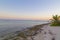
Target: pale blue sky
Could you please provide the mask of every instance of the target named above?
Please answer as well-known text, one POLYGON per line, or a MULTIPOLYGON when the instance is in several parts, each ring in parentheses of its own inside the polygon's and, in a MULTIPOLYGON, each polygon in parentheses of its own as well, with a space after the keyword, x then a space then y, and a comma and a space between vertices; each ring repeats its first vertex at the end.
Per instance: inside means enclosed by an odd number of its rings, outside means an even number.
POLYGON ((23 19, 30 20, 34 20, 47 19, 51 18, 52 15, 56 14, 60 15, 60 0, 0 0, 0 18, 7 19, 23 19))

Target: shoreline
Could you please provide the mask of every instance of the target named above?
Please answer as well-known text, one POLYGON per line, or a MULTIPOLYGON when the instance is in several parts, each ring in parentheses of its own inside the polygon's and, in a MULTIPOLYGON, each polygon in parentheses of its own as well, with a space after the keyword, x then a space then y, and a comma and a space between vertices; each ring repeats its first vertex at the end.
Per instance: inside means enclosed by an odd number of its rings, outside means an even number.
MULTIPOLYGON (((19 38, 18 39, 22 38, 20 39, 23 39, 29 37, 35 36, 39 33, 41 33, 42 29, 41 28, 46 25, 51 24, 49 23, 44 23, 46 24, 34 25, 33 27, 27 28, 23 30, 19 31, 17 31, 13 34, 13 38, 11 35, 10 33, 11 38, 10 36, 8 39, 16 39, 16 37, 21 37, 19 38)), ((10 35, 8 34, 9 35, 4 38, 5 39, 10 35)))

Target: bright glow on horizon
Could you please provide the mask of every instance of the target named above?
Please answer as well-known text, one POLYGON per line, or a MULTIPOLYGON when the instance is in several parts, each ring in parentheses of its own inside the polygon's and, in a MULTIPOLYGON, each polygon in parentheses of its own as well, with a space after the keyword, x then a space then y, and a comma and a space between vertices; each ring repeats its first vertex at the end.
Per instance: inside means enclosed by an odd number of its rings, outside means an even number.
POLYGON ((12 14, 14 15, 6 13, 5 14, 1 12, 2 14, 1 13, 0 18, 5 19, 20 19, 31 20, 46 20, 51 18, 51 14, 49 18, 49 16, 43 16, 45 15, 41 16, 43 15, 40 16, 39 14, 37 15, 20 15, 22 16, 18 15, 12 14))
POLYGON ((0 0, 0 18, 3 19, 18 19, 31 20, 47 20, 51 18, 52 16, 53 15, 58 14, 56 15, 60 15, 60 1, 58 0, 23 0, 25 1, 21 0, 0 0))

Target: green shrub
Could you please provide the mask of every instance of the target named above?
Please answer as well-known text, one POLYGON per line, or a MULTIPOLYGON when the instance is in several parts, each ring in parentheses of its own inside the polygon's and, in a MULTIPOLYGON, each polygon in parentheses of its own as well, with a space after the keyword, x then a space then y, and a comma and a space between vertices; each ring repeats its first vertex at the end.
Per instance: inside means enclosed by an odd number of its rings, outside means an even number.
POLYGON ((53 18, 51 22, 51 26, 60 26, 60 16, 56 15, 51 18, 53 18))

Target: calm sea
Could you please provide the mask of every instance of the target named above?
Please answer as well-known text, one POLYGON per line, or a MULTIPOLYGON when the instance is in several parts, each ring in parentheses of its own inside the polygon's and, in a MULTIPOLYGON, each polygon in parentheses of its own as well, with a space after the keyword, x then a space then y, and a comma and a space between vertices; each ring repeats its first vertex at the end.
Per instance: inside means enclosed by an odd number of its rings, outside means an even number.
POLYGON ((12 32, 24 29, 24 28, 31 27, 35 25, 47 23, 49 21, 41 20, 0 20, 0 34, 2 34, 12 32))

